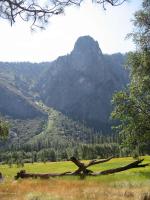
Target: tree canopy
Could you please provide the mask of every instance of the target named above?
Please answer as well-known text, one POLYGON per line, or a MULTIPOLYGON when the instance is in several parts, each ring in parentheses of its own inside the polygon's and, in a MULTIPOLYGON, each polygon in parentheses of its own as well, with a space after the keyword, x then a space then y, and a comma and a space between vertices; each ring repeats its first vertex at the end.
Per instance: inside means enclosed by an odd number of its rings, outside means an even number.
MULTIPOLYGON (((64 13, 64 9, 68 6, 75 5, 80 6, 80 5, 83 0, 53 0, 45 1, 47 0, 42 1, 38 0, 0 0, 0 18, 2 18, 8 20, 11 24, 12 26, 15 22, 17 17, 20 17, 22 20, 27 21, 31 21, 31 26, 32 28, 37 26, 38 27, 42 28, 47 24, 49 19, 51 16, 60 14, 64 13)), ((109 4, 113 6, 118 6, 125 2, 127 0, 94 0, 93 2, 98 4, 102 4, 102 5, 105 10, 106 4, 109 4)))
POLYGON ((0 119, 0 138, 2 139, 8 136, 9 131, 9 127, 7 122, 0 119))
POLYGON ((120 125, 117 127, 122 135, 124 143, 134 148, 138 146, 143 142, 147 142, 150 137, 150 0, 144 0, 143 3, 142 9, 135 13, 135 17, 133 21, 134 25, 134 29, 132 33, 128 35, 133 39, 137 47, 136 52, 129 53, 128 57, 128 61, 127 65, 130 72, 130 83, 125 90, 119 92, 115 94, 113 98, 114 110, 112 113, 113 118, 120 121, 120 125))

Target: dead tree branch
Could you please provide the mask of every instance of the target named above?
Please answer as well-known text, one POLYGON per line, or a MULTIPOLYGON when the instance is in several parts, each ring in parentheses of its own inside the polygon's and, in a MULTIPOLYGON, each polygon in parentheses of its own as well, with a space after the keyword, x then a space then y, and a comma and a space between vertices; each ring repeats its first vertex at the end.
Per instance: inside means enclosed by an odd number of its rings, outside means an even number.
POLYGON ((75 174, 80 174, 82 172, 84 174, 88 174, 94 172, 88 169, 87 168, 93 165, 103 163, 108 161, 112 159, 114 157, 107 158, 109 159, 97 160, 93 160, 91 161, 87 164, 82 163, 74 157, 71 157, 70 159, 77 167, 78 165, 78 169, 74 172, 72 173, 75 174))
POLYGON ((106 175, 116 173, 123 171, 130 170, 128 169, 136 168, 145 167, 150 165, 149 163, 145 164, 138 165, 142 162, 143 162, 144 159, 140 159, 142 160, 138 160, 127 165, 122 167, 112 169, 106 170, 100 172, 89 174, 93 176, 102 175, 106 175))
POLYGON ((73 172, 55 173, 42 174, 34 173, 26 173, 26 171, 24 170, 19 171, 15 177, 15 179, 22 178, 38 178, 38 177, 43 179, 47 179, 51 177, 69 176, 79 175, 80 176, 84 176, 84 177, 88 175, 90 176, 94 176, 105 175, 116 173, 123 171, 130 170, 128 169, 136 168, 145 167, 150 165, 150 163, 142 164, 140 163, 142 163, 144 159, 138 160, 131 163, 122 167, 115 168, 106 170, 99 172, 93 172, 92 170, 86 169, 90 166, 97 164, 106 162, 112 159, 113 158, 110 158, 102 160, 93 160, 91 161, 87 164, 85 164, 81 162, 74 157, 71 157, 70 161, 71 160, 77 167, 78 165, 78 169, 73 172))

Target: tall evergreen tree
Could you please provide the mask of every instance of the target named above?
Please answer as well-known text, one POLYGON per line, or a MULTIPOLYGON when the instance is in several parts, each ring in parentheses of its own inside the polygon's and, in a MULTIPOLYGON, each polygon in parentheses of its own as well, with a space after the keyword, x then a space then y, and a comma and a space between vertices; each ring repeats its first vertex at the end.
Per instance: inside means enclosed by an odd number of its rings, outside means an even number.
POLYGON ((125 90, 119 92, 114 95, 113 100, 114 109, 112 113, 113 118, 120 121, 120 125, 117 127, 121 134, 124 144, 128 145, 131 148, 137 148, 141 142, 146 143, 150 137, 150 0, 144 0, 142 4, 142 9, 135 13, 135 17, 133 21, 134 25, 134 29, 132 33, 128 35, 133 39, 137 47, 136 52, 129 53, 127 66, 128 66, 130 73, 130 83, 125 90))
POLYGON ((9 132, 9 128, 8 123, 0 119, 0 138, 4 138, 7 137, 9 132))

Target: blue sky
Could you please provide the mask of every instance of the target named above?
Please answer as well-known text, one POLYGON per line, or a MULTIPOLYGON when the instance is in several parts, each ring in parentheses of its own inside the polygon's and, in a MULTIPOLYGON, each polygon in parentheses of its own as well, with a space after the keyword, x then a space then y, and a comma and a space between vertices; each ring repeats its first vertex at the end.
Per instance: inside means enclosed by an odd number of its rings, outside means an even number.
POLYGON ((113 53, 120 52, 124 53, 135 49, 134 43, 130 40, 125 40, 126 34, 132 31, 133 27, 131 20, 135 11, 139 10, 141 5, 141 0, 131 0, 119 7, 114 7, 108 6, 106 11, 103 10, 102 6, 93 4, 89 1, 85 0, 79 8, 74 7, 70 7, 66 9, 65 15, 55 16, 51 18, 46 30, 42 31, 38 30, 34 33, 31 32, 30 27, 30 23, 19 21, 12 27, 9 24, 9 23, 3 20, 0 21, 0 61, 26 61, 37 62, 50 61, 56 59, 58 56, 68 54, 73 48, 74 44, 78 37, 85 35, 90 35, 96 40, 97 40, 103 53, 111 54, 113 53))

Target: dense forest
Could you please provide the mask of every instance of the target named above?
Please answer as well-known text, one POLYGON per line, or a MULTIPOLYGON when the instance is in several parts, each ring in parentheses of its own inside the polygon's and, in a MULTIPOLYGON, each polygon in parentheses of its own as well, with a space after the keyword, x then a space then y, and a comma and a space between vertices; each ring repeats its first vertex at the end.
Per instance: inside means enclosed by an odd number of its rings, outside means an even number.
POLYGON ((121 142, 120 137, 116 134, 112 134, 104 135, 99 132, 95 132, 94 129, 87 128, 84 123, 76 122, 65 116, 61 113, 53 109, 46 106, 42 103, 38 102, 39 106, 48 113, 48 121, 41 121, 40 125, 38 120, 30 120, 27 124, 27 120, 23 121, 13 120, 12 123, 15 123, 15 130, 11 128, 11 137, 4 142, 4 140, 1 144, 1 149, 0 158, 1 162, 9 164, 11 166, 13 162, 19 166, 27 162, 33 163, 34 162, 46 162, 64 160, 68 160, 72 156, 81 159, 89 159, 104 158, 113 156, 117 157, 124 156, 130 156, 137 157, 140 153, 140 155, 144 155, 150 151, 149 143, 141 143, 139 147, 140 151, 134 150, 129 150, 129 148, 120 146, 121 142), (14 131, 19 135, 14 135, 13 132, 14 131))

